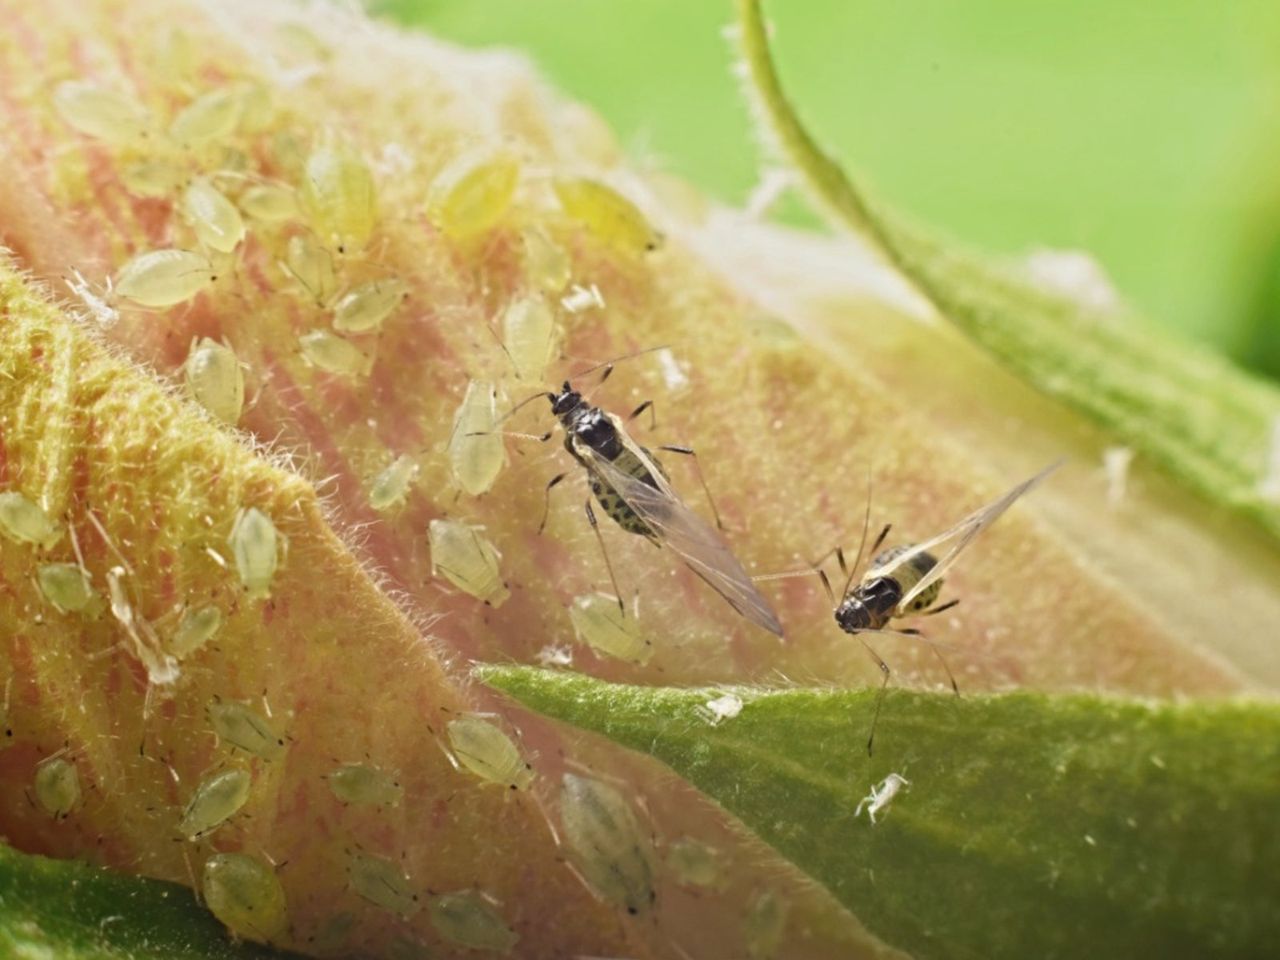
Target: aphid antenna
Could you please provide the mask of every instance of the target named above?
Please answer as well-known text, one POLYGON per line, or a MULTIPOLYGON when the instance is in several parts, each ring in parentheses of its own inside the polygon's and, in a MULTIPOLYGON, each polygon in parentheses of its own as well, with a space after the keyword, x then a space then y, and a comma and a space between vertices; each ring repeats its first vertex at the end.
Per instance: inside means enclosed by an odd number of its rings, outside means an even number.
POLYGON ((121 553, 92 508, 86 508, 85 513, 86 518, 94 528, 103 542, 119 561, 124 570, 128 575, 133 576, 134 572, 126 557, 121 553))
POLYGON ((882 674, 882 681, 876 697, 871 725, 867 741, 867 753, 869 757, 873 755, 873 744, 883 703, 886 696, 891 671, 887 663, 867 641, 862 633, 857 633, 857 637, 867 651, 877 664, 882 674))
MULTIPOLYGON (((870 467, 868 467, 867 476, 867 492, 863 524, 858 551, 853 565, 846 570, 844 558, 842 550, 837 546, 835 552, 842 571, 847 573, 847 578, 841 593, 841 597, 847 596, 854 579, 860 569, 870 528, 870 521, 872 497, 872 477, 870 467)), ((873 554, 888 534, 891 527, 887 524, 878 537, 870 552, 873 554)))
POLYGON ((493 325, 492 317, 484 326, 502 351, 507 360, 508 364, 514 372, 517 380, 521 380, 519 369, 500 335, 493 325))
POLYGON ((601 362, 572 374, 566 379, 571 382, 603 368, 607 371, 601 378, 601 384, 608 378, 616 364, 632 359, 672 348, 668 343, 660 345, 629 352, 601 362))
POLYGON ((766 582, 805 577, 812 577, 816 575, 820 580, 829 599, 834 606, 836 599, 828 577, 820 565, 821 560, 809 566, 801 569, 768 574, 751 575, 750 580, 754 583, 766 582))
POLYGON ((85 576, 91 579, 91 575, 85 563, 83 554, 80 547, 74 526, 68 523, 67 528, 74 554, 79 568, 85 576))
POLYGON ((529 396, 519 402, 508 411, 497 419, 496 423, 501 423, 508 419, 525 406, 534 401, 540 399, 549 399, 554 398, 554 394, 544 390, 529 396))

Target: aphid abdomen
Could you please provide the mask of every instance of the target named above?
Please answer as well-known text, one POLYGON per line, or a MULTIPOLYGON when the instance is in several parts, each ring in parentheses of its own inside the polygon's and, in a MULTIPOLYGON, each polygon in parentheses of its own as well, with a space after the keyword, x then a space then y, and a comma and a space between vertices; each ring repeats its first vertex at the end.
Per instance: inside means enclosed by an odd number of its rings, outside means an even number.
POLYGON ((66 818, 80 802, 82 793, 78 771, 74 763, 58 756, 54 756, 43 761, 37 766, 34 779, 34 790, 37 804, 54 819, 66 818))
MULTIPOLYGON (((656 542, 658 538, 655 532, 622 498, 603 478, 592 472, 590 476, 590 484, 592 492, 604 510, 620 527, 629 532, 647 537, 656 542)), ((625 448, 611 461, 619 470, 657 489, 659 485, 645 463, 630 450, 625 448)))
POLYGON ((403 788, 394 776, 372 765, 356 763, 345 763, 327 775, 328 786, 336 798, 343 803, 360 806, 398 806, 403 797, 403 788))
POLYGON ((604 593, 592 593, 575 598, 569 609, 569 616, 578 638, 599 653, 636 664, 645 664, 654 653, 652 642, 645 634, 635 616, 627 616, 619 607, 616 598, 604 593))
MULTIPOLYGON (((937 561, 931 554, 925 552, 916 555, 893 571, 893 577, 900 587, 900 596, 906 596, 919 581, 935 566, 937 561)), ((898 607, 894 610, 893 617, 900 617, 925 610, 932 606, 939 596, 944 581, 940 578, 924 590, 907 605, 898 607)), ((879 554, 872 562, 873 568, 885 565, 912 548, 910 544, 894 547, 879 554)))
POLYGON ((495 390, 492 383, 476 380, 469 380, 463 400, 454 415, 454 426, 448 450, 452 475, 464 492, 473 496, 482 495, 492 487, 506 460, 505 448, 498 427, 495 390))
POLYGON ((231 746, 267 760, 277 760, 284 754, 284 741, 265 718, 243 703, 215 701, 208 703, 206 712, 212 728, 221 741, 231 746))
POLYGON ((255 858, 246 854, 230 852, 213 854, 206 862, 203 869, 202 888, 204 899, 211 912, 235 935, 268 942, 284 933, 288 927, 287 905, 283 888, 273 870, 255 858))
POLYGON ((613 488, 602 479, 592 473, 590 480, 591 491, 606 514, 627 532, 645 536, 656 541, 657 537, 650 527, 626 504, 613 488))
POLYGON ((209 338, 201 338, 193 340, 184 368, 187 385, 194 399, 209 413, 222 422, 233 425, 239 420, 244 404, 244 383, 243 372, 233 351, 228 347, 209 338))
POLYGON ((278 565, 278 533, 270 518, 255 507, 250 507, 237 514, 229 541, 241 582, 251 599, 264 599, 269 596, 271 583, 278 565))
POLYGON ((561 817, 570 860, 591 888, 604 900, 624 907, 633 915, 648 909, 655 899, 650 839, 642 830, 629 802, 619 790, 601 781, 565 773, 561 795, 561 817))
POLYGON ((15 491, 0 492, 0 533, 17 543, 35 543, 46 549, 53 547, 62 536, 62 527, 47 515, 43 508, 15 491))
POLYGON ((432 897, 428 903, 432 924, 440 935, 449 942, 468 949, 505 955, 510 953, 520 938, 506 923, 494 904, 477 890, 463 890, 432 897))
POLYGON ((352 853, 348 868, 348 876, 351 887, 360 897, 385 910, 406 919, 412 917, 421 908, 421 904, 409 878, 399 864, 380 856, 357 851, 352 853))
POLYGON ((307 160, 300 195, 302 209, 308 214, 316 231, 325 243, 334 243, 340 251, 350 253, 362 249, 373 232, 377 219, 376 189, 372 173, 363 159, 355 150, 345 146, 324 146, 313 151, 307 160))
POLYGON ((478 530, 461 522, 445 519, 435 519, 429 524, 429 541, 433 575, 442 575, 456 587, 494 608, 501 606, 510 596, 510 592, 501 576, 500 555, 494 545, 479 534, 478 530))
POLYGON ((527 789, 533 781, 533 773, 514 742, 497 726, 479 717, 463 716, 448 722, 447 735, 457 764, 486 781, 502 785, 514 790, 527 789))
POLYGON ((248 772, 240 769, 230 769, 210 776, 200 783, 185 808, 178 826, 179 832, 189 840, 195 840, 207 834, 238 812, 248 799, 252 782, 248 772))
POLYGON ((159 249, 138 254, 122 266, 115 276, 113 287, 117 295, 145 307, 166 308, 190 300, 213 283, 216 278, 211 261, 202 254, 180 249, 159 249))

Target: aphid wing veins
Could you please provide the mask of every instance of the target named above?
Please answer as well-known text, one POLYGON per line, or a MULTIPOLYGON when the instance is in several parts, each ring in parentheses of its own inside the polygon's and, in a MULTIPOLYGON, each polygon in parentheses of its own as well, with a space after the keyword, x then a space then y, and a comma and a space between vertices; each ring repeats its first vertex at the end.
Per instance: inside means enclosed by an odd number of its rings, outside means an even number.
POLYGON ((675 551, 691 569, 715 590, 743 617, 778 636, 783 636, 781 624, 766 600, 759 592, 723 538, 678 498, 667 483, 660 467, 623 433, 626 446, 649 467, 651 475, 659 485, 658 489, 624 472, 608 460, 585 446, 578 448, 590 470, 615 490, 620 497, 654 532, 663 544, 675 551))
POLYGON ((1063 461, 1057 461, 1027 480, 1014 487, 998 499, 977 510, 940 535, 913 546, 908 550, 893 558, 892 562, 868 571, 866 579, 888 574, 921 553, 933 551, 937 547, 954 539, 955 541, 937 563, 899 601, 898 609, 907 609, 912 601, 931 585, 943 577, 967 546, 1021 497, 1041 482, 1060 466, 1063 461))

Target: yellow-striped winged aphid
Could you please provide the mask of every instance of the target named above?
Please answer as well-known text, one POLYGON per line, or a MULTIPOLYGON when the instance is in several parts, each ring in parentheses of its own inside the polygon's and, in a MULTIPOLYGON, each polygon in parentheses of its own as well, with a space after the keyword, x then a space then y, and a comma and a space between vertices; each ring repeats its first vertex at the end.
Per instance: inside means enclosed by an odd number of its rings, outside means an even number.
MULTIPOLYGON (((835 552, 846 582, 834 610, 834 619, 844 632, 858 637, 883 673, 867 746, 870 754, 880 709, 891 672, 887 664, 862 635, 872 633, 913 637, 928 643, 943 664, 957 694, 959 690, 936 645, 915 628, 891 629, 890 622, 906 618, 935 615, 958 605, 958 598, 938 605, 945 574, 974 539, 1013 504, 1060 466, 1058 461, 967 516, 941 534, 920 543, 899 545, 878 553, 892 527, 886 524, 870 547, 871 562, 859 577, 859 568, 865 551, 870 519, 869 499, 858 554, 851 568, 838 547, 835 552)), ((827 576, 819 569, 819 575, 835 603, 827 576)))
MULTIPOLYGON (((626 531, 645 537, 659 546, 667 546, 747 620, 781 637, 783 633, 779 620, 718 531, 687 507, 673 489, 664 469, 654 454, 630 437, 622 419, 592 404, 566 380, 559 391, 543 393, 564 432, 564 448, 587 473, 592 495, 610 518, 626 531)), ((587 518, 600 543, 621 606, 622 600, 590 500, 584 505, 587 518)), ((691 448, 665 444, 659 450, 697 457, 691 448)), ((549 481, 546 494, 567 476, 564 472, 549 481)), ((648 401, 632 412, 631 419, 652 406, 648 401)), ((610 374, 613 364, 607 364, 601 383, 610 374)))

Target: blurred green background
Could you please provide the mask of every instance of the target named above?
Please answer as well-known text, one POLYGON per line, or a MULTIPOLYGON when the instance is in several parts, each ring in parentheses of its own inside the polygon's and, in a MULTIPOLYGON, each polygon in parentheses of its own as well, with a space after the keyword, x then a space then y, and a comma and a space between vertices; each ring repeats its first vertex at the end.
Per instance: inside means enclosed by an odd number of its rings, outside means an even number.
MULTIPOLYGON (((1059 0, 776 0, 767 5, 784 80, 818 136, 900 209, 987 250, 1015 254, 1042 247, 1087 249, 1099 259, 1120 291, 1150 315, 1258 370, 1280 374, 1280 0, 1059 0)), ((470 46, 505 45, 523 49, 557 85, 607 118, 633 155, 653 160, 725 201, 741 203, 757 180, 759 156, 721 32, 733 14, 728 0, 372 0, 375 11, 470 46)), ((791 222, 810 222, 797 202, 778 213, 791 222)))

